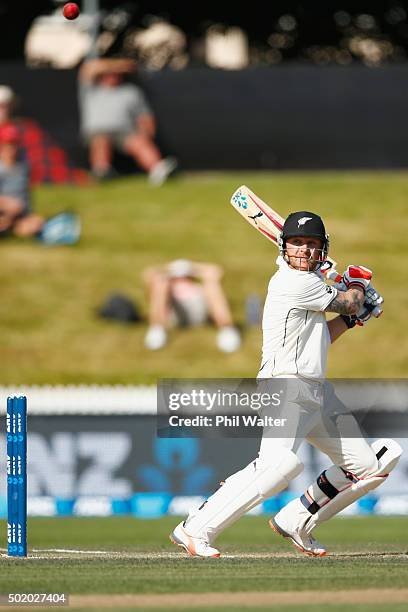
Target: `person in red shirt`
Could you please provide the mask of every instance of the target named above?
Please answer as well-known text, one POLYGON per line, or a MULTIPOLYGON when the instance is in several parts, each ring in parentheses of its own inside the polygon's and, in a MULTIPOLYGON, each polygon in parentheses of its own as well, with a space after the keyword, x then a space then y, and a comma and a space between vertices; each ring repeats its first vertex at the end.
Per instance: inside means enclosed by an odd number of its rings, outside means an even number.
POLYGON ((19 151, 19 131, 13 123, 5 123, 0 126, 0 235, 6 235, 10 233, 22 237, 34 236, 41 230, 45 222, 43 217, 32 212, 31 205, 29 177, 29 168, 25 161, 20 158, 19 151))

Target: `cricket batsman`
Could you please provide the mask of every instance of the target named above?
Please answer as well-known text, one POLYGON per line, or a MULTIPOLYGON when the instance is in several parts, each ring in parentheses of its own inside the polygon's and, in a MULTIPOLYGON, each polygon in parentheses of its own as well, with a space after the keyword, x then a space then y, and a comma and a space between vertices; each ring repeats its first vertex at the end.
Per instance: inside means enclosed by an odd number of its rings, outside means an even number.
POLYGON ((384 482, 401 457, 401 447, 394 440, 382 439, 370 445, 363 436, 356 421, 336 397, 332 386, 324 380, 329 346, 348 330, 369 320, 372 310, 383 300, 370 286, 372 272, 363 266, 349 265, 338 285, 329 285, 323 279, 320 269, 328 255, 329 239, 322 220, 317 214, 302 211, 289 214, 284 224, 280 239, 280 254, 277 260, 278 270, 270 280, 263 315, 263 356, 258 378, 265 382, 277 378, 286 379, 288 391, 285 408, 291 426, 278 438, 264 427, 258 457, 243 469, 234 474, 196 511, 190 513, 186 520, 176 527, 169 538, 193 556, 219 557, 220 553, 212 544, 223 530, 261 502, 280 493, 304 468, 297 455, 298 448, 305 439, 329 457, 333 464, 322 472, 300 497, 287 504, 268 523, 276 533, 286 538, 301 552, 311 556, 323 557, 327 549, 314 538, 314 529, 384 482), (338 313, 337 317, 326 322, 325 312, 338 313))

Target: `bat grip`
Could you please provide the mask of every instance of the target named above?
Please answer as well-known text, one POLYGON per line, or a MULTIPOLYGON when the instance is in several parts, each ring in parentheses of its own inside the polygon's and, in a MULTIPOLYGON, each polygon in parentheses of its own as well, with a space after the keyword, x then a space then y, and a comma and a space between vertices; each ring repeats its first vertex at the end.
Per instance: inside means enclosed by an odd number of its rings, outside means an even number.
POLYGON ((372 316, 376 317, 374 318, 378 318, 382 315, 383 311, 381 307, 380 306, 376 306, 373 310, 372 312, 372 316))
POLYGON ((324 273, 327 279, 334 281, 332 282, 338 283, 342 280, 342 276, 334 269, 330 269, 325 273, 324 273))

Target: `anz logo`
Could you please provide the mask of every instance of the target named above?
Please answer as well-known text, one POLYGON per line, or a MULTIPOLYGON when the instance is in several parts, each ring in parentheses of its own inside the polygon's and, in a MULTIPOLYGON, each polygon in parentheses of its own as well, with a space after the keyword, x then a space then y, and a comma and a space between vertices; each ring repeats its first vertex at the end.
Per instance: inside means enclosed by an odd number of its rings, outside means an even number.
POLYGON ((233 200, 236 205, 245 209, 249 206, 246 200, 247 199, 245 195, 243 195, 241 191, 239 191, 233 196, 233 200))
POLYGON ((138 466, 137 471, 138 476, 147 491, 158 492, 176 492, 181 495, 201 495, 211 487, 215 471, 213 466, 200 460, 200 456, 202 448, 201 441, 194 438, 158 438, 153 441, 153 454, 155 462, 138 466))

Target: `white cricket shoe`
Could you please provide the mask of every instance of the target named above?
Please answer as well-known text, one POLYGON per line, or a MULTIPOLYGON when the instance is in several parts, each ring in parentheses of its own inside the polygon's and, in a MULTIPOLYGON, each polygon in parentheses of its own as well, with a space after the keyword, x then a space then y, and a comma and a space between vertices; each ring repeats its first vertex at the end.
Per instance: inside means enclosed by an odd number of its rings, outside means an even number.
POLYGON ((216 558, 220 557, 220 551, 210 546, 208 542, 205 538, 199 538, 193 537, 186 533, 184 526, 184 522, 181 522, 170 535, 171 542, 182 548, 191 556, 208 557, 212 557, 216 558))
POLYGON ((240 348, 241 342, 241 338, 239 332, 235 327, 229 326, 224 327, 220 328, 217 334, 217 339, 216 341, 218 349, 224 352, 228 353, 232 353, 236 351, 240 348))
POLYGON ((158 350, 164 347, 167 341, 167 333, 164 327, 160 325, 153 325, 149 327, 144 340, 145 347, 151 350, 158 350))
POLYGON ((152 185, 157 186, 161 186, 176 169, 178 164, 176 159, 173 157, 166 157, 158 162, 152 169, 149 173, 149 181, 152 185))
POLYGON ((270 527, 278 534, 290 540, 296 548, 306 555, 317 557, 324 557, 327 553, 326 549, 314 538, 303 530, 290 532, 285 530, 277 524, 276 520, 273 517, 269 522, 270 527))

